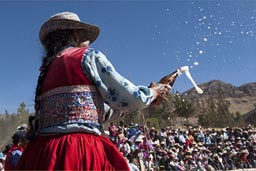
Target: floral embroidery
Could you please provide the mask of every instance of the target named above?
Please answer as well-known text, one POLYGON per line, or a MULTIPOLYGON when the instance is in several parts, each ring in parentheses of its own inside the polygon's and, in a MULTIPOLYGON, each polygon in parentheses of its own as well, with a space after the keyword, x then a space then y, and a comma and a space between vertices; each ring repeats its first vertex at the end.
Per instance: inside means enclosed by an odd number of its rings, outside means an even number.
POLYGON ((136 97, 139 97, 141 94, 139 90, 138 91, 134 91, 133 95, 136 97))
POLYGON ((99 88, 101 85, 101 81, 99 79, 97 82, 96 80, 96 84, 99 88))
POLYGON ((120 75, 114 68, 108 60, 105 55, 99 51, 90 48, 86 50, 81 64, 84 72, 88 77, 90 77, 97 86, 105 102, 113 109, 128 113, 133 111, 142 109, 147 107, 152 101, 153 93, 148 87, 144 86, 137 86, 133 84, 128 80, 120 75))
POLYGON ((84 91, 65 91, 62 89, 67 89, 67 87, 62 87, 64 88, 59 88, 54 91, 59 92, 55 94, 52 90, 49 96, 42 96, 41 101, 41 105, 39 125, 40 128, 44 128, 51 127, 59 125, 74 123, 82 123, 86 121, 88 123, 96 123, 96 124, 100 122, 103 116, 104 112, 104 108, 102 99, 99 95, 97 91, 91 91, 90 89, 86 90, 87 89, 81 89, 84 91))

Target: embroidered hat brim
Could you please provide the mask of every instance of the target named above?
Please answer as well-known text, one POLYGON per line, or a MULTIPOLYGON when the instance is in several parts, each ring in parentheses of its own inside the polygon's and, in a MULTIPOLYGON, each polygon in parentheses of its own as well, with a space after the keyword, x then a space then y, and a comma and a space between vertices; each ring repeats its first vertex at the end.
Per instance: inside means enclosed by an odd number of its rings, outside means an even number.
POLYGON ((77 15, 73 13, 69 12, 64 12, 62 13, 56 14, 56 15, 52 17, 42 25, 39 33, 39 37, 42 44, 45 44, 45 40, 47 35, 51 32, 58 31, 56 30, 75 29, 81 29, 86 31, 84 33, 83 31, 84 37, 88 37, 90 41, 90 43, 93 43, 97 38, 99 34, 100 30, 98 26, 90 24, 83 22, 81 22, 77 15))

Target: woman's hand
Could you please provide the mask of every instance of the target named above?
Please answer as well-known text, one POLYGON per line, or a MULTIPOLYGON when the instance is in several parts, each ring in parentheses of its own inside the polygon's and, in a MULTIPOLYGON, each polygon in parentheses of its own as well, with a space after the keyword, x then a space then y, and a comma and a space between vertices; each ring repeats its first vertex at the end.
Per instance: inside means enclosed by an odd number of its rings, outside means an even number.
POLYGON ((170 95, 170 91, 176 79, 179 74, 179 70, 177 70, 172 73, 164 77, 157 83, 151 82, 150 86, 148 87, 151 88, 154 92, 155 93, 154 95, 152 105, 158 105, 164 102, 168 101, 168 96, 170 95))
POLYGON ((159 105, 163 102, 164 102, 168 101, 168 97, 170 94, 171 86, 169 84, 157 83, 151 82, 150 86, 148 87, 150 88, 154 91, 153 102, 150 104, 155 105, 159 105))

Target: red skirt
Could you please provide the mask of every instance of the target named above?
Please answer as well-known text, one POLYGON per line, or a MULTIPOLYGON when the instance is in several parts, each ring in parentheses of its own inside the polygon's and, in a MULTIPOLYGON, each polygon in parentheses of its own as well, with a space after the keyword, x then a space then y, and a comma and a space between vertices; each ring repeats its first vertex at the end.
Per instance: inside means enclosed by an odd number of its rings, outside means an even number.
POLYGON ((116 170, 129 170, 127 162, 123 156, 113 143, 106 137, 82 133, 71 133, 73 134, 56 135, 42 136, 38 136, 32 141, 28 144, 17 166, 17 170, 109 170, 107 171, 116 170))

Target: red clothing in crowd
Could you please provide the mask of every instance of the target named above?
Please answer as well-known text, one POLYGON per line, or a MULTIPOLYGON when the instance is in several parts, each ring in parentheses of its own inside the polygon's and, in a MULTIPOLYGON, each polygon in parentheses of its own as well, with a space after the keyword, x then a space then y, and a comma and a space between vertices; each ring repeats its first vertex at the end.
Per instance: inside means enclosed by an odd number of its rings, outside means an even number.
POLYGON ((19 146, 15 144, 14 143, 8 152, 6 156, 5 163, 5 169, 6 171, 9 170, 16 170, 16 166, 24 150, 24 149, 19 146))

